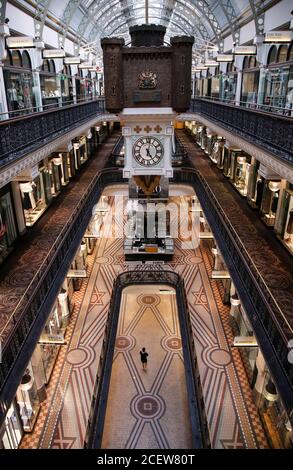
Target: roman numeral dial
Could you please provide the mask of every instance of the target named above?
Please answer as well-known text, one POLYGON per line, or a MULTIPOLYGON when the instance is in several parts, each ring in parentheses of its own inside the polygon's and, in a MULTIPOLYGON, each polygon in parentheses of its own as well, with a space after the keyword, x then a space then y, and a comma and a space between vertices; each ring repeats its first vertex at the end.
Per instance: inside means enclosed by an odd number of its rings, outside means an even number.
POLYGON ((161 161, 163 157, 164 151, 161 141, 154 137, 141 137, 134 143, 133 150, 133 156, 136 161, 141 165, 146 167, 151 166, 157 165, 161 161))

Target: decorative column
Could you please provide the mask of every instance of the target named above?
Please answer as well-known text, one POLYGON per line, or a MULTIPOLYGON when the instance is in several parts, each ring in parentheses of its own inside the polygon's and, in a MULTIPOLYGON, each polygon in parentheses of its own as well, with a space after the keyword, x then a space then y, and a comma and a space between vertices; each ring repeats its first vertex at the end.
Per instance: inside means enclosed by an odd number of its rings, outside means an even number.
POLYGON ((45 382, 46 384, 46 379, 42 358, 42 353, 40 344, 37 343, 36 347, 32 356, 31 359, 32 369, 33 367, 34 378, 40 402, 44 401, 46 398, 46 389, 45 382))
POLYGON ((37 43, 35 43, 36 47, 33 51, 32 54, 32 65, 33 87, 33 92, 35 99, 37 109, 39 112, 43 111, 42 102, 41 87, 40 80, 40 76, 39 72, 43 62, 42 55, 43 44, 41 41, 37 43))
POLYGON ((238 70, 237 77, 237 82, 235 98, 235 104, 239 106, 240 104, 241 99, 242 81, 242 70, 238 70))
POLYGON ((68 294, 66 290, 62 288, 59 294, 58 295, 58 301, 61 309, 62 315, 62 327, 67 327, 68 323, 69 325, 70 313, 68 301, 68 294))
MULTIPOLYGON (((0 23, 0 113, 5 113, 8 111, 8 107, 7 103, 5 86, 4 82, 3 69, 3 63, 2 61, 6 58, 7 52, 5 46, 5 38, 10 35, 9 28, 6 23, 0 23)), ((0 120, 9 118, 9 114, 0 114, 0 120)))
POLYGON ((19 186, 18 182, 16 181, 11 181, 11 185, 12 189, 13 199, 17 222, 18 228, 19 233, 21 234, 25 233, 26 229, 24 214, 19 186))

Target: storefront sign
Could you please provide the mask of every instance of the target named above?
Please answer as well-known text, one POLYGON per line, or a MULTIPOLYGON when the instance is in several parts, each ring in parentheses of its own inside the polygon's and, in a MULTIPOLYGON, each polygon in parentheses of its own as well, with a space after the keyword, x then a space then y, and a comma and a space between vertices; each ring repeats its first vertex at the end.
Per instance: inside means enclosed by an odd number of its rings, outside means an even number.
POLYGON ((78 56, 74 56, 76 57, 65 57, 64 60, 64 64, 67 65, 80 64, 81 62, 81 58, 78 56))
POLYGON ((65 57, 65 51, 62 49, 46 49, 42 51, 42 55, 43 59, 54 58, 61 58, 65 57))
POLYGON ((64 344, 65 342, 63 333, 57 334, 57 333, 55 334, 47 334, 41 339, 39 341, 40 344, 64 344))
POLYGON ((206 60, 205 62, 205 66, 212 67, 216 67, 218 64, 216 60, 206 60))
POLYGON ((67 277, 70 278, 86 278, 87 276, 86 270, 82 270, 82 269, 80 270, 69 270, 67 274, 67 277))
POLYGON ((234 50, 234 53, 238 55, 255 55, 256 53, 256 46, 254 45, 250 45, 252 46, 236 46, 234 50))
POLYGON ((82 63, 78 66, 80 70, 81 69, 92 69, 93 67, 93 65, 89 63, 83 62, 85 63, 82 63))
POLYGON ((233 342, 233 346, 236 347, 257 347, 258 345, 258 344, 254 336, 235 336, 233 342))
POLYGON ((219 62, 233 62, 234 58, 233 54, 218 54, 216 58, 216 61, 219 62))
POLYGON ((281 43, 290 43, 293 39, 293 32, 291 31, 270 31, 266 33, 265 38, 265 42, 269 42, 276 43, 276 42, 281 43))
POLYGON ((32 37, 31 37, 24 36, 22 37, 8 37, 6 40, 7 47, 10 49, 32 48, 35 47, 34 40, 32 37))

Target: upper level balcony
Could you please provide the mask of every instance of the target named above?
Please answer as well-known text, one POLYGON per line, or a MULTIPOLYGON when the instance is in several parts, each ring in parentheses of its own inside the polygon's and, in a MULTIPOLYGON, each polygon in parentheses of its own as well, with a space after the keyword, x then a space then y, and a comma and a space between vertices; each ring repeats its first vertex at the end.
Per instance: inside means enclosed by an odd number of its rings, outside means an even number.
POLYGON ((200 115, 217 124, 228 131, 241 137, 273 155, 286 164, 293 164, 293 117, 281 114, 275 110, 268 110, 263 105, 259 106, 249 107, 222 102, 217 100, 202 98, 195 98, 191 100, 190 112, 200 115))
POLYGON ((48 143, 87 122, 97 117, 104 112, 104 99, 96 99, 91 101, 86 101, 57 108, 50 108, 44 111, 23 115, 0 121, 0 169, 48 143))

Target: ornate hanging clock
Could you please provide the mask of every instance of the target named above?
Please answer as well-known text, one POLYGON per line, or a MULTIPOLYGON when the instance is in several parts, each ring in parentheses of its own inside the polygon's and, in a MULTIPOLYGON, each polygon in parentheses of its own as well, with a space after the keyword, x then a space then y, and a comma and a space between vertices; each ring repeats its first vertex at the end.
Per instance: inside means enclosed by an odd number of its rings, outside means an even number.
POLYGON ((142 137, 136 141, 133 147, 133 156, 136 161, 141 165, 147 167, 156 165, 162 160, 164 152, 163 146, 160 140, 156 138, 152 137, 142 137))
POLYGON ((157 77, 155 73, 149 70, 145 70, 140 73, 138 79, 138 87, 141 89, 155 89, 157 85, 157 77))

